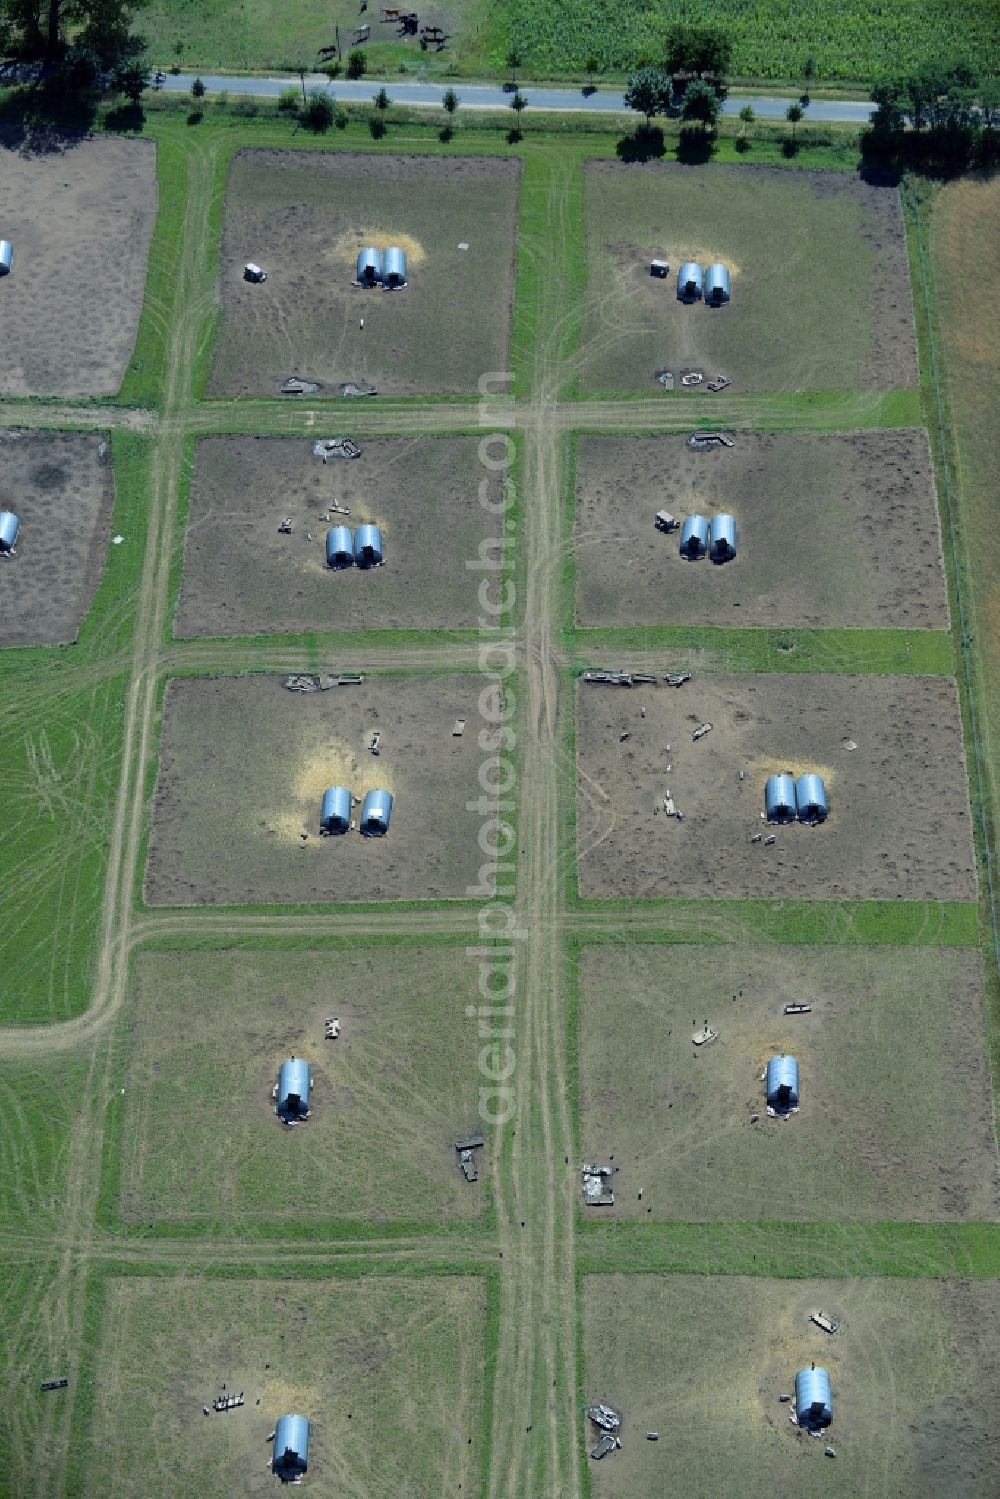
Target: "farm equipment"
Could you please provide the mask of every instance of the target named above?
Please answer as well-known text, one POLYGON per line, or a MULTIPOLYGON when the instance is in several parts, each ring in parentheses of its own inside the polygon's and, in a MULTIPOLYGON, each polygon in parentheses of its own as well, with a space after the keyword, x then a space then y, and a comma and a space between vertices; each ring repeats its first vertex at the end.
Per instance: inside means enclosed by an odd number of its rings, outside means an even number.
POLYGON ((804 1002, 800 1003, 789 1003, 784 1006, 784 1014, 789 1015, 796 1015, 811 1012, 811 1003, 804 1002))
POLYGON ((666 685, 675 688, 679 688, 687 682, 691 680, 691 672, 682 672, 680 673, 667 673, 664 678, 666 685))
POLYGON ((727 388, 732 384, 731 380, 723 375, 718 375, 714 381, 708 383, 706 388, 710 391, 714 392, 718 392, 727 388))
POLYGON ((657 530, 666 533, 670 533, 679 528, 679 521, 669 512, 661 510, 656 513, 654 523, 657 530))
POLYGON ((724 446, 731 449, 736 445, 733 437, 723 432, 703 431, 696 431, 688 438, 688 446, 695 449, 717 446, 724 446))
POLYGON ((821 1311, 815 1311, 810 1314, 810 1321, 829 1335, 833 1335, 837 1332, 839 1324, 834 1320, 821 1311))
POLYGON ((704 737, 712 730, 713 726, 712 722, 702 722, 692 733, 692 740, 696 742, 704 737))
POLYGON ((673 372, 667 369, 662 369, 655 372, 655 377, 658 383, 667 390, 673 390, 674 386, 674 376, 673 372))

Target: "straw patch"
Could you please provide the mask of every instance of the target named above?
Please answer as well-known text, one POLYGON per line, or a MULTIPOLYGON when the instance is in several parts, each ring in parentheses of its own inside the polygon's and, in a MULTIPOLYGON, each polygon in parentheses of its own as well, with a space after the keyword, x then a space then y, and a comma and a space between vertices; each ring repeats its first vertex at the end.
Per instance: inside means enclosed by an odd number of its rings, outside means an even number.
POLYGON ((373 246, 383 252, 390 247, 395 246, 405 251, 409 266, 420 266, 426 259, 426 252, 421 242, 409 234, 392 232, 370 226, 365 226, 343 232, 334 242, 332 254, 339 261, 353 266, 360 249, 373 246))

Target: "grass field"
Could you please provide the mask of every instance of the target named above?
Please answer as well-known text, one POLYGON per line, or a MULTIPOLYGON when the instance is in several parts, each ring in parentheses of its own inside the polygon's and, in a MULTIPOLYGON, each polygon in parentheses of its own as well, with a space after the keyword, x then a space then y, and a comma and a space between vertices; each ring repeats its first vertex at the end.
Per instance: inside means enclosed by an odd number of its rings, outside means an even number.
POLYGON ((640 694, 581 683, 577 686, 577 847, 581 895, 589 897, 729 897, 974 899, 976 880, 957 693, 952 679, 783 675, 775 674, 744 677, 702 674, 680 690, 640 688, 640 694), (822 826, 767 829, 761 819, 765 778, 786 769, 818 772, 828 788, 830 816, 822 826), (667 789, 684 815, 683 823, 660 815, 667 789), (693 743, 692 732, 703 721, 713 725, 710 734, 693 743), (775 846, 751 843, 752 835, 772 831, 775 846))
POLYGON ((82 1491, 140 1499, 211 1492, 259 1495, 275 1491, 267 1439, 279 1415, 293 1410, 311 1419, 308 1489, 326 1499, 420 1499, 431 1493, 475 1492, 482 1452, 485 1300, 481 1281, 453 1276, 444 1280, 326 1280, 295 1284, 254 1281, 108 1279, 104 1289, 101 1339, 95 1366, 96 1396, 82 1491), (206 1418, 201 1413, 223 1386, 247 1396, 243 1409, 206 1418))
MULTIPOLYGON (((313 64, 319 48, 331 44, 338 24, 345 52, 356 25, 369 18, 373 35, 363 44, 371 67, 391 71, 455 68, 464 75, 503 74, 511 41, 520 48, 524 77, 583 76, 590 57, 605 71, 617 76, 657 53, 668 24, 684 16, 676 0, 630 1, 613 6, 606 0, 576 0, 557 6, 538 0, 500 0, 489 8, 479 0, 441 0, 419 16, 444 27, 452 37, 445 53, 421 52, 415 41, 397 41, 394 27, 378 24, 378 9, 361 16, 350 0, 291 0, 280 16, 261 0, 205 0, 195 8, 183 0, 152 0, 142 19, 156 59, 162 66, 177 60, 186 67, 231 69, 298 67, 300 60, 313 64)), ((940 0, 887 0, 874 11, 861 0, 838 6, 830 0, 756 0, 736 6, 733 0, 704 0, 698 14, 725 27, 734 42, 733 69, 738 76, 800 81, 806 57, 813 56, 818 80, 870 80, 879 75, 888 54, 904 69, 933 54, 949 54, 954 45, 951 10, 940 0)), ((964 52, 996 70, 1000 55, 990 0, 973 0, 963 11, 964 52)))
POLYGON ((465 564, 480 555, 480 544, 498 535, 497 513, 502 491, 500 474, 484 475, 475 438, 384 439, 364 443, 360 459, 320 461, 306 439, 213 437, 198 442, 186 534, 185 561, 174 632, 181 637, 345 629, 475 628, 479 579, 465 564), (325 563, 325 535, 330 524, 353 526, 370 522, 380 525, 385 547, 385 564, 378 569, 331 572, 325 563), (330 503, 348 507, 349 515, 324 516, 330 503), (294 522, 291 536, 278 533, 284 516, 294 522))
POLYGON ((230 170, 220 258, 223 316, 210 385, 211 394, 277 394, 287 375, 318 382, 326 395, 336 395, 341 382, 371 383, 386 395, 477 392, 480 375, 508 367, 519 174, 518 161, 456 156, 445 159, 329 153, 306 158, 294 152, 240 152, 230 170), (393 293, 354 287, 357 251, 370 244, 403 247, 407 256, 407 288, 393 293), (242 279, 248 257, 266 264, 267 283, 253 286, 242 279))
POLYGON ((947 628, 948 616, 933 470, 924 430, 843 434, 741 434, 736 448, 692 451, 683 437, 617 438, 584 437, 577 447, 576 525, 577 621, 584 626, 668 623, 863 627, 947 628), (655 531, 653 519, 659 509, 669 510, 681 524, 687 514, 733 513, 737 529, 737 557, 724 566, 690 565, 679 553, 679 535, 655 531))
POLYGON ((138 956, 130 1011, 121 1208, 128 1223, 156 1219, 192 1225, 212 1223, 251 1237, 265 1224, 365 1219, 376 1223, 478 1218, 484 1210, 484 1186, 463 1181, 452 1141, 477 1126, 476 1067, 477 1029, 462 1017, 470 992, 470 965, 461 948, 378 944, 365 950, 344 946, 286 951, 148 952, 138 956), (285 1128, 275 1116, 271 1093, 280 1063, 291 1054, 309 1060, 312 1076, 311 1118, 299 1128, 285 1128), (323 1041, 325 1016, 341 1019, 341 1037, 334 1043, 323 1041))
POLYGON ((666 1492, 682 1492, 698 1499, 753 1489, 763 1472, 773 1490, 849 1499, 990 1499, 1000 1482, 1000 1455, 993 1440, 991 1408, 1000 1390, 1000 1297, 995 1283, 869 1280, 788 1281, 734 1277, 650 1277, 621 1275, 582 1280, 586 1397, 611 1399, 625 1414, 622 1451, 591 1467, 591 1494, 619 1499, 652 1499, 666 1492), (778 1395, 794 1391, 794 1373, 813 1360, 831 1372, 834 1420, 826 1435, 838 1454, 834 1463, 824 1457, 824 1445, 792 1427, 778 1395), (816 1307, 838 1320, 841 1330, 831 1339, 807 1320, 816 1307), (649 1429, 660 1431, 657 1444, 642 1439, 649 1429))
MULTIPOLYGON (((630 165, 588 162, 585 178, 585 229, 588 281, 579 382, 585 391, 658 391, 656 371, 671 368, 679 390, 681 371, 701 368, 709 380, 722 371, 739 391, 909 386, 916 383, 915 341, 903 225, 896 190, 827 174, 764 168, 701 168, 668 164, 630 165), (722 309, 683 304, 676 298, 676 272, 686 260, 726 263, 732 275, 732 300, 722 309), (650 259, 667 258, 672 270, 666 281, 649 276, 650 259), (824 260, 822 275, 817 274, 816 246, 836 243, 837 255, 824 260)), ((695 421, 712 422, 713 396, 702 387, 704 403, 695 421)))
POLYGON ((431 679, 368 680, 363 685, 314 694, 286 692, 279 677, 174 679, 167 689, 145 895, 152 905, 314 902, 460 897, 474 884, 483 858, 476 841, 476 740, 451 734, 455 717, 474 715, 480 685, 473 676, 446 675, 431 679), (361 801, 370 789, 388 789, 395 799, 386 837, 319 837, 319 809, 325 788, 343 784, 361 801), (368 747, 376 730, 382 735, 380 755, 371 755, 368 747))
MULTIPOLYGON (((866 387, 870 319, 829 305, 803 335, 792 389, 742 386, 711 400, 622 385, 625 399, 574 394, 617 356, 587 319, 584 205, 592 158, 619 172, 614 135, 532 126, 515 146, 498 125, 463 121, 447 146, 434 123, 394 118, 378 143, 359 119, 317 141, 264 108, 252 116, 210 101, 197 128, 157 95, 144 133, 155 142, 159 206, 137 343, 116 402, 7 401, 0 426, 111 433, 116 485, 112 550, 76 645, 7 650, 0 679, 0 932, 0 1374, 0 1492, 39 1497, 274 1492, 266 1436, 287 1400, 315 1415, 310 1485, 318 1493, 508 1499, 775 1490, 849 1495, 995 1495, 999 1236, 984 1043, 997 1037, 992 903, 977 899, 975 855, 992 849, 993 818, 980 815, 989 742, 960 744, 959 707, 987 719, 989 562, 992 342, 968 289, 967 257, 988 253, 996 203, 977 183, 905 194, 917 297, 921 385, 892 351, 866 387), (930 425, 954 633, 944 629, 675 623, 574 627, 574 439, 680 441, 710 410, 751 455, 758 434, 865 434, 895 451, 925 418, 930 425), (512 156, 522 185, 503 229, 518 243, 509 331, 479 288, 436 340, 511 351, 513 399, 283 400, 274 394, 203 400, 221 320, 219 253, 231 161, 245 147, 279 151, 294 174, 325 182, 332 153, 375 182, 383 160, 512 156), (514 434, 512 597, 496 636, 440 627, 323 628, 268 585, 253 636, 172 636, 198 440, 283 438, 296 445, 348 430, 363 446, 468 439, 496 423, 514 434), (736 772, 804 749, 829 765, 832 815, 826 829, 790 829, 732 880, 745 827, 736 772), (496 768, 478 728, 487 673, 509 659, 509 798, 516 827, 517 904, 451 899, 488 864, 476 802, 496 768), (788 1122, 713 1134, 712 1107, 747 1109, 782 994, 810 984, 818 1004, 802 1032, 804 1108, 788 1122), (795 1438, 780 1406, 814 1298, 842 1321, 836 1340, 818 1346, 835 1371, 837 1462, 795 1438), (587 664, 695 667, 683 693, 593 690, 605 793, 576 809, 574 675, 587 664), (398 796, 384 843, 314 838, 317 792, 336 769, 361 782, 376 765, 398 796), (600 1221, 580 1207, 578 1155, 601 1107, 593 1149, 648 1165, 642 1209, 600 1221), (319 1046, 315 1117, 296 1131, 278 1128, 267 1095, 281 1052, 319 1046), (596 1393, 622 1405, 628 1440, 605 1464, 590 1463, 582 1402, 596 1393), (696 1121, 675 1161, 645 1153, 665 1077, 696 1121), (501 1098, 475 1189, 457 1174, 452 1139, 501 1098), (363 671, 364 687, 296 699, 277 684, 296 671, 363 671), (591 960, 613 1029, 603 1093, 594 1090, 591 960), (687 821, 662 851, 663 816, 649 819, 668 762, 687 821), (707 1009, 723 1037, 694 1063, 684 1033, 707 1009), (249 1396, 240 1412, 201 1415, 223 1380, 249 1396), (836 1164, 782 1160, 787 1143, 839 1150, 836 1164), (313 1037, 330 1011, 347 1021, 335 1053, 313 1037), (495 964, 491 1017, 467 1013, 483 997, 484 954, 495 964), (951 300, 923 306, 930 255, 951 300), (742 1184, 759 1178, 776 1206, 768 1218, 742 1184), (711 1099, 685 1093, 697 1067, 717 1084, 711 1099), (716 723, 707 741, 690 743, 691 712, 716 723), (879 1107, 852 1113, 852 1083, 877 1096, 879 1107), (956 243, 940 238, 939 210, 956 220, 956 243), (364 748, 373 727, 384 733, 378 762, 364 748), (141 896, 149 849, 156 900, 141 896)), ((863 273, 877 257, 905 303, 897 209, 880 247, 861 241, 850 135, 812 136, 774 198, 771 244, 802 200, 816 206, 808 251, 843 274, 829 246, 854 241, 863 273)), ((714 204, 755 192, 736 165, 679 172, 714 204)), ((351 304, 307 331, 327 350, 357 322, 351 304)), ((780 144, 760 130, 749 159, 778 161, 780 144)), ((927 465, 900 458, 917 487, 928 514, 927 465)), ((294 245, 288 257, 259 291, 283 293, 294 245)), ((441 498, 439 520, 455 547, 466 545, 441 498)), ((760 320, 738 335, 770 354, 760 320)), ((601 243, 633 233, 624 212, 601 243)))
POLYGON ((996 1218, 999 1206, 991 1086, 986 1066, 981 966, 977 952, 900 949, 702 947, 640 944, 585 949, 580 962, 580 1070, 581 1146, 584 1159, 616 1158, 614 1217, 815 1220, 996 1218), (770 1056, 784 1051, 798 1057, 802 1092, 798 1115, 768 1119, 760 1077, 770 1056), (707 1018, 719 1032, 719 1041, 697 1049, 690 1039, 707 1018), (809 1015, 786 1017, 782 1007, 805 1000, 814 1006, 809 1015))

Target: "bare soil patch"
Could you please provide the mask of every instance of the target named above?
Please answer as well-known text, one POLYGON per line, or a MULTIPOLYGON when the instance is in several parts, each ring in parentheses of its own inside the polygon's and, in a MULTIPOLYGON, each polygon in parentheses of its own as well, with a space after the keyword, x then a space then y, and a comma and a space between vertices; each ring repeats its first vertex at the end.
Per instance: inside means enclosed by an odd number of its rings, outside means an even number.
POLYGON ((17 513, 21 524, 13 557, 0 557, 0 646, 16 646, 68 643, 76 639, 103 571, 114 502, 114 478, 106 435, 29 431, 0 431, 0 507, 17 513), (107 448, 107 463, 99 463, 98 451, 102 444, 107 448))
POLYGON ((976 877, 960 714, 953 679, 800 674, 740 676, 701 674, 681 689, 577 686, 577 841, 580 894, 595 897, 750 897, 975 899, 976 877), (825 778, 831 815, 822 826, 768 829, 761 819, 766 776, 784 770, 819 772, 825 778), (668 788, 685 821, 663 816, 662 800, 668 788), (751 844, 753 834, 774 832, 775 845, 751 844), (706 720, 713 732, 693 743, 692 730, 706 720))
POLYGON ((479 482, 487 478, 487 499, 496 504, 501 498, 500 474, 487 475, 478 461, 476 438, 364 439, 360 459, 322 461, 312 453, 313 441, 299 438, 213 437, 199 440, 186 534, 185 561, 174 631, 181 637, 368 628, 473 628, 481 612, 476 595, 482 575, 465 566, 478 557, 481 541, 499 535, 499 521, 479 501, 479 482), (371 521, 382 527, 386 561, 380 569, 331 572, 325 565, 325 536, 330 524, 356 525, 371 521), (331 502, 349 508, 352 514, 322 518, 331 502), (278 533, 283 517, 293 520, 291 535, 278 533))
POLYGON ((996 1282, 860 1278, 785 1281, 731 1276, 590 1276, 583 1281, 585 1390, 588 1401, 603 1395, 623 1411, 622 1450, 589 1467, 592 1493, 617 1499, 657 1499, 669 1492, 705 1498, 758 1491, 763 1472, 772 1491, 844 1499, 871 1494, 893 1499, 988 1499, 1000 1489, 1000 1453, 993 1435, 993 1413, 1000 1390, 1000 1292, 996 1282), (794 1393, 794 1373, 814 1361, 831 1372, 834 1422, 819 1441, 791 1425, 779 1395, 794 1393), (841 1324, 832 1339, 808 1320, 818 1307, 841 1324), (835 1462, 823 1455, 828 1441, 838 1453, 835 1462), (659 1430, 659 1442, 646 1442, 647 1430, 659 1430))
MULTIPOLYGON (((590 161, 585 165, 585 211, 588 287, 580 361, 580 384, 588 391, 654 390, 657 369, 703 368, 708 379, 721 372, 732 378, 735 390, 779 390, 911 386, 917 383, 916 345, 904 227, 897 189, 873 186, 847 174, 739 166, 690 167, 671 163, 628 164, 590 161), (683 260, 725 263, 731 271, 732 301, 721 309, 683 304, 676 299, 676 274, 683 260), (666 258, 672 268, 666 281, 649 276, 650 259, 666 258)), ((704 411, 711 411, 712 394, 706 393, 704 411)))
POLYGON ((693 451, 682 436, 612 438, 584 436, 578 439, 576 512, 577 620, 581 626, 671 623, 753 625, 948 628, 948 615, 935 487, 926 434, 921 428, 844 434, 738 434, 735 447, 693 451), (724 565, 688 562, 679 555, 679 535, 656 532, 653 517, 662 508, 676 515, 733 513, 737 527, 737 557, 724 565))
POLYGON ((83 1492, 135 1499, 201 1494, 265 1496, 283 1491, 268 1465, 273 1450, 267 1439, 280 1415, 294 1410, 310 1419, 309 1469, 302 1490, 329 1499, 344 1495, 389 1499, 420 1499, 429 1494, 474 1493, 482 1455, 485 1300, 482 1282, 470 1277, 281 1279, 109 1278, 102 1287, 91 1436, 85 1447, 83 1492), (243 1408, 202 1415, 223 1386, 246 1396, 243 1408))
POLYGON ((124 1220, 211 1221, 238 1232, 251 1223, 355 1219, 425 1222, 480 1218, 485 1203, 486 1151, 478 1154, 479 1183, 468 1184, 459 1169, 453 1140, 478 1127, 478 1024, 464 1016, 466 1002, 475 1002, 475 971, 461 946, 396 943, 392 947, 359 943, 357 948, 146 952, 137 957, 130 1017, 121 1209, 124 1220), (289 1055, 308 1060, 312 1074, 311 1117, 291 1129, 277 1120, 271 1095, 280 1065, 289 1055), (324 1022, 331 1014, 340 1018, 340 1037, 324 1040, 324 1022), (225 1099, 225 1130, 204 1102, 225 1099))
POLYGON ((145 284, 147 254, 157 207, 154 145, 147 141, 106 137, 81 139, 65 149, 42 155, 20 153, 0 134, 0 201, 3 205, 2 236, 14 247, 14 271, 0 281, 0 323, 3 329, 3 360, 0 369, 0 394, 7 396, 52 395, 111 395, 119 389, 134 345, 145 284))
POLYGON ((485 858, 476 842, 483 817, 465 806, 479 797, 477 773, 482 755, 473 732, 452 736, 456 716, 475 722, 482 678, 457 674, 435 677, 368 678, 363 685, 310 694, 287 692, 278 677, 171 679, 166 692, 145 895, 152 905, 317 902, 462 897, 474 883, 485 858), (329 838, 318 836, 319 808, 325 786, 345 784, 359 797, 380 786, 395 796, 388 835, 365 839, 356 832, 329 838), (381 733, 381 755, 373 757, 367 747, 375 730, 381 733))
POLYGON ((582 1154, 587 1161, 614 1154, 616 1203, 606 1213, 622 1218, 807 1220, 841 1219, 978 1220, 996 1218, 998 1178, 992 1096, 986 1060, 981 962, 978 952, 921 948, 767 947, 637 944, 587 947, 580 968, 580 1097, 582 1154), (770 1055, 789 1052, 799 1060, 801 1101, 798 1114, 768 1118, 761 1076, 770 1055), (719 1032, 717 1041, 696 1048, 691 1040, 706 1020, 719 1032), (785 1004, 811 1002, 809 1014, 786 1016, 785 1004))
POLYGON ((520 163, 510 158, 245 150, 235 155, 230 169, 220 258, 223 319, 210 382, 214 394, 274 394, 289 374, 322 383, 324 395, 335 395, 341 382, 371 382, 387 395, 474 392, 483 373, 507 368, 512 308, 520 163), (400 292, 354 288, 357 250, 368 244, 409 247, 408 286, 400 292), (260 286, 243 281, 243 265, 252 258, 267 270, 268 280, 260 286))

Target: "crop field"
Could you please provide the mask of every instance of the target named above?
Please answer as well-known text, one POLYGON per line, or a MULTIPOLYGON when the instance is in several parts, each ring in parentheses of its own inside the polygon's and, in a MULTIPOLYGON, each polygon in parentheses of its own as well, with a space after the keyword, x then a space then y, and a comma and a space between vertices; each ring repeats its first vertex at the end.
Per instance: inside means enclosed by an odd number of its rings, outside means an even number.
POLYGON ((840 898, 973 899, 977 890, 957 693, 951 679, 767 674, 743 677, 701 674, 681 690, 642 688, 638 691, 577 685, 578 749, 577 845, 581 894, 590 897, 706 896, 840 898), (820 827, 766 828, 761 818, 766 776, 787 769, 824 775, 830 803, 830 818, 820 827), (683 822, 659 815, 667 788, 685 817, 683 822), (777 836, 773 847, 750 841, 761 831, 777 836), (691 732, 706 720, 714 728, 696 743, 691 732))
POLYGON ((476 737, 451 734, 456 717, 473 719, 481 683, 476 677, 455 674, 427 678, 369 679, 362 685, 309 695, 285 690, 279 677, 173 679, 167 687, 145 895, 151 905, 388 900, 464 896, 484 861, 476 839, 479 822, 464 804, 478 795, 476 737), (388 789, 395 799, 389 830, 385 837, 364 838, 355 833, 329 838, 319 836, 319 809, 325 787, 344 784, 360 799, 372 788, 388 789), (367 749, 376 730, 382 737, 380 755, 374 757, 367 749))
POLYGON ((3 507, 17 514, 21 523, 14 558, 4 558, 0 602, 0 646, 64 643, 75 639, 103 571, 114 499, 114 478, 105 440, 84 434, 11 431, 0 433, 0 481, 3 507))
POLYGON ((995 1282, 904 1280, 780 1280, 738 1277, 618 1276, 584 1278, 582 1286, 586 1398, 591 1401, 610 1391, 624 1414, 621 1451, 590 1467, 591 1494, 619 1499, 649 1499, 677 1491, 699 1499, 754 1490, 763 1472, 772 1491, 815 1494, 824 1499, 988 1499, 1000 1487, 1000 1453, 993 1438, 992 1409, 1000 1392, 1000 1296, 995 1282), (795 1371, 813 1361, 831 1374, 834 1421, 828 1436, 838 1454, 835 1462, 824 1457, 825 1445, 792 1426, 778 1395, 793 1392, 795 1371), (832 1338, 807 1320, 819 1308, 840 1323, 832 1338), (659 1431, 658 1443, 643 1440, 647 1430, 659 1431))
POLYGON ((740 433, 735 447, 691 451, 684 436, 613 438, 587 435, 577 443, 576 518, 577 623, 584 626, 678 623, 705 625, 948 628, 948 614, 933 468, 924 429, 845 433, 740 433), (679 535, 656 531, 652 518, 662 508, 681 522, 689 514, 732 513, 737 525, 737 558, 722 566, 684 560, 679 551, 679 535))
POLYGON ((293 1409, 311 1419, 308 1490, 322 1497, 421 1499, 431 1493, 475 1492, 482 1452, 484 1303, 483 1284, 471 1277, 437 1279, 334 1279, 294 1282, 124 1278, 105 1282, 101 1311, 101 1335, 95 1371, 96 1391, 83 1491, 130 1499, 201 1493, 272 1494, 277 1481, 270 1471, 268 1437, 280 1415, 293 1409), (244 1407, 224 1413, 201 1414, 223 1387, 246 1396, 244 1407))
MULTIPOLYGON (((557 6, 542 0, 500 0, 487 7, 482 0, 441 0, 419 14, 450 33, 445 53, 421 52, 416 41, 397 41, 395 26, 379 24, 373 12, 371 37, 363 43, 371 68, 458 68, 464 76, 502 75, 509 46, 514 40, 521 51, 526 77, 583 76, 589 59, 594 58, 602 71, 619 76, 660 51, 666 27, 680 16, 676 0, 566 0, 557 6)), ((954 12, 940 0, 884 0, 875 10, 864 0, 781 0, 755 0, 738 5, 732 0, 702 0, 698 16, 723 27, 733 42, 733 71, 740 77, 800 80, 806 56, 813 55, 818 80, 870 80, 880 75, 887 55, 903 70, 915 66, 927 56, 949 55, 954 47, 954 12)), ((290 0, 280 14, 262 0, 201 0, 196 8, 177 0, 152 0, 142 19, 157 61, 164 65, 177 59, 186 67, 239 69, 289 67, 314 60, 319 48, 332 43, 336 23, 346 44, 362 17, 352 0, 290 0)), ((1000 52, 991 0, 971 0, 962 10, 963 51, 994 71, 1000 66, 1000 52)))
POLYGON ((2 284, 3 364, 0 373, 0 395, 106 396, 118 391, 133 347, 143 297, 147 254, 157 203, 154 147, 147 141, 97 138, 75 143, 71 155, 20 153, 14 139, 0 140, 0 200, 4 205, 3 237, 14 245, 14 267, 2 284))
POLYGON ((580 965, 581 1148, 585 1160, 615 1159, 615 1207, 600 1212, 628 1218, 808 1220, 997 1218, 998 1184, 991 1087, 986 1061, 981 965, 977 951, 893 948, 704 947, 634 943, 585 948, 580 965), (801 1106, 794 1116, 768 1117, 761 1078, 770 1055, 790 1052, 800 1063, 801 1106), (696 1048, 691 1039, 707 1019, 719 1033, 718 1041, 696 1048), (811 1002, 809 1014, 785 1016, 785 1003, 811 1002), (607 996, 617 995, 611 1020, 607 996))
POLYGON ((481 611, 476 599, 481 575, 467 569, 466 562, 479 556, 481 543, 498 536, 498 522, 480 498, 500 509, 501 476, 483 472, 474 437, 365 440, 360 459, 319 461, 309 441, 299 438, 213 437, 199 440, 186 535, 185 562, 174 632, 182 637, 364 628, 473 628, 481 611), (380 525, 385 547, 385 564, 378 569, 330 571, 325 563, 325 534, 331 524, 354 526, 368 522, 380 525), (350 515, 327 514, 330 503, 349 509, 350 515), (278 533, 285 517, 293 522, 291 535, 278 533))
POLYGON ((277 394, 284 379, 293 375, 319 384, 325 395, 337 395, 340 383, 370 384, 389 395, 475 392, 482 374, 507 369, 512 309, 514 255, 520 176, 519 161, 495 157, 364 156, 360 154, 242 151, 234 158, 229 175, 220 261, 223 316, 210 383, 212 394, 277 394), (369 243, 381 248, 397 244, 407 252, 408 286, 396 292, 354 287, 357 252, 369 243), (252 285, 242 279, 246 260, 257 260, 268 271, 267 283, 252 285))
POLYGON ((246 1234, 259 1222, 349 1219, 424 1221, 479 1217, 484 1209, 483 1184, 467 1184, 459 1170, 453 1140, 477 1127, 476 1027, 462 1018, 470 990, 470 965, 460 947, 364 944, 295 950, 147 951, 137 958, 129 1024, 121 1212, 126 1221, 221 1222, 246 1234), (289 1055, 306 1059, 312 1073, 311 1118, 292 1129, 278 1121, 270 1094, 281 1064, 289 1055), (338 1040, 324 1041, 324 1020, 333 1013, 342 1021, 338 1040))
MULTIPOLYGON (((587 162, 585 173, 585 228, 588 284, 578 382, 586 391, 657 391, 656 371, 671 368, 678 389, 683 371, 700 368, 709 380, 720 372, 732 379, 734 392, 908 386, 917 384, 915 340, 904 230, 897 191, 841 175, 775 168, 587 162), (676 271, 687 260, 725 263, 731 271, 732 300, 722 308, 683 304, 676 297, 676 271), (672 268, 666 280, 649 276, 650 259, 666 258, 672 268), (818 261, 818 246, 836 243, 837 255, 818 261)), ((711 422, 712 395, 706 391, 695 421, 711 422)))

